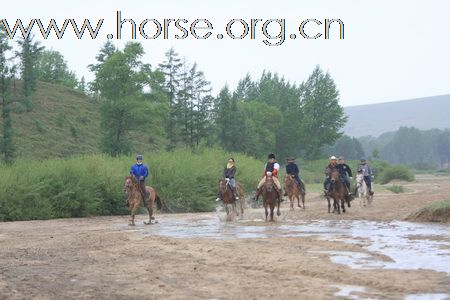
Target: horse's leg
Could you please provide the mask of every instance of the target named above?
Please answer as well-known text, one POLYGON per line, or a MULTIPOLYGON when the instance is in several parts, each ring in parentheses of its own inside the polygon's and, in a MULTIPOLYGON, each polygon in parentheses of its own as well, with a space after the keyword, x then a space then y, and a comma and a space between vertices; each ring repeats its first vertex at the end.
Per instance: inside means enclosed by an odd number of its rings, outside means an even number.
POLYGON ((238 215, 239 217, 239 212, 236 205, 236 202, 233 202, 232 207, 233 211, 237 217, 238 215))
POLYGON ((290 201, 290 210, 294 210, 294 197, 293 195, 289 195, 288 197, 290 201))
POLYGON ((265 221, 268 221, 268 210, 267 206, 269 206, 265 203, 264 202, 265 216, 265 221))
POLYGON ((274 220, 274 212, 275 204, 271 203, 270 206, 270 221, 273 222, 274 220))
POLYGON ((341 202, 342 212, 345 213, 346 212, 345 207, 345 199, 343 198, 342 197, 341 202))
POLYGON ((137 210, 139 206, 139 203, 138 205, 134 204, 131 211, 131 216, 129 226, 134 226, 135 224, 135 215, 137 210))
POLYGON ((152 204, 149 200, 149 203, 147 207, 146 207, 148 211, 149 217, 149 218, 148 222, 144 222, 144 224, 149 225, 152 223, 153 215, 153 202, 152 204))
POLYGON ((306 209, 305 204, 305 195, 303 192, 301 195, 302 201, 303 209, 306 209))
POLYGON ((243 217, 244 213, 244 202, 243 204, 244 198, 243 200, 242 194, 239 200, 239 202, 241 213, 241 217, 243 217))
POLYGON ((328 197, 326 197, 328 202, 328 213, 331 213, 331 205, 330 198, 328 197))
POLYGON ((339 202, 339 198, 338 200, 334 200, 334 206, 336 211, 337 209, 337 213, 339 214, 341 213, 340 211, 339 202))
MULTIPOLYGON (((280 216, 281 215, 280 210, 280 201, 278 198, 277 205, 277 216, 280 216)), ((273 213, 272 214, 273 216, 273 213)))

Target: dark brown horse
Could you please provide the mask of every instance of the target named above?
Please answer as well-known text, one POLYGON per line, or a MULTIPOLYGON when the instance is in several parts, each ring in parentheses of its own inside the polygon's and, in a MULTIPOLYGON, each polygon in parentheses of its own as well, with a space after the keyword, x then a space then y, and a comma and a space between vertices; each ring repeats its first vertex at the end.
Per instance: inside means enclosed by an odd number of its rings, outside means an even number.
POLYGON ((336 170, 331 173, 331 185, 330 190, 326 198, 327 198, 328 202, 328 213, 330 213, 331 204, 330 202, 330 198, 334 199, 333 205, 334 209, 333 212, 338 212, 336 213, 340 214, 340 207, 342 208, 342 212, 345 213, 345 202, 347 201, 348 206, 350 207, 350 203, 349 202, 348 197, 346 197, 346 189, 344 185, 345 184, 342 180, 340 176, 339 171, 336 170))
MULTIPOLYGON (((218 183, 218 189, 226 211, 227 216, 227 220, 231 220, 231 214, 233 213, 239 216, 239 212, 236 208, 236 200, 233 194, 232 189, 225 179, 220 179, 218 183), (232 206, 232 210, 228 209, 230 204, 232 206)), ((244 209, 243 205, 244 197, 244 192, 239 182, 236 182, 236 189, 239 196, 239 203, 241 214, 242 216, 244 213, 244 209)))
POLYGON ((267 222, 268 214, 268 209, 270 206, 270 221, 274 221, 274 209, 276 204, 277 206, 277 216, 280 216, 280 198, 274 182, 272 177, 270 176, 266 176, 266 179, 264 184, 261 189, 261 193, 263 197, 263 204, 265 211, 265 219, 267 222))
POLYGON ((285 190, 287 194, 290 201, 290 209, 294 211, 294 203, 295 199, 297 199, 298 205, 298 207, 305 209, 305 191, 304 187, 300 190, 296 181, 295 178, 290 175, 286 174, 284 180, 285 190), (300 197, 302 201, 302 206, 300 203, 300 197))
MULTIPOLYGON (((140 186, 138 182, 134 176, 127 176, 125 179, 124 191, 128 194, 128 201, 129 207, 131 211, 131 216, 129 225, 134 227, 135 223, 135 216, 142 202, 142 196, 140 186)), ((150 195, 146 206, 145 206, 148 211, 149 215, 149 221, 147 222, 144 221, 144 224, 148 225, 152 223, 152 220, 156 220, 153 216, 153 205, 156 201, 157 205, 157 209, 160 210, 162 207, 162 203, 160 198, 157 194, 155 189, 146 185, 146 190, 150 195)))

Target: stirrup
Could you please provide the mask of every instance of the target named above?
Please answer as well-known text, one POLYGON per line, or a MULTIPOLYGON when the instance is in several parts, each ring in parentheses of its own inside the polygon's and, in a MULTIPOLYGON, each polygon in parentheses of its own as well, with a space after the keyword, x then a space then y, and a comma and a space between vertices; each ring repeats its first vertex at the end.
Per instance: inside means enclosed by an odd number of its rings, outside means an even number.
POLYGON ((215 201, 216 202, 220 202, 221 200, 218 196, 215 201))

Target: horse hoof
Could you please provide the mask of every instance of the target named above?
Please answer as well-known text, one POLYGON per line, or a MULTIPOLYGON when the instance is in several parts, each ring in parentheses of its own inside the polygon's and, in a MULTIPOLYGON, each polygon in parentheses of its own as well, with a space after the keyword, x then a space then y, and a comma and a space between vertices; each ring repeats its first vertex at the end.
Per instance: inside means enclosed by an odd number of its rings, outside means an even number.
POLYGON ((279 212, 277 212, 277 216, 280 216, 282 214, 279 212))
POLYGON ((143 224, 146 225, 152 225, 151 221, 149 222, 145 222, 144 220, 143 224))
POLYGON ((133 223, 129 223, 128 226, 135 226, 135 224, 133 223))

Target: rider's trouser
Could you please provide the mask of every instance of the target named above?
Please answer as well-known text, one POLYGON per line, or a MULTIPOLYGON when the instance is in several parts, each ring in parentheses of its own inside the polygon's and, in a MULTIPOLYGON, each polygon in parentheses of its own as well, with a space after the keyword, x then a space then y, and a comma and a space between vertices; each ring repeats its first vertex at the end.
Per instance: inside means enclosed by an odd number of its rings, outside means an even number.
MULTIPOLYGON (((273 176, 272 177, 272 178, 278 190, 281 190, 281 185, 277 177, 273 176)), ((266 176, 264 176, 258 184, 257 188, 259 189, 264 185, 266 178, 266 176)))

